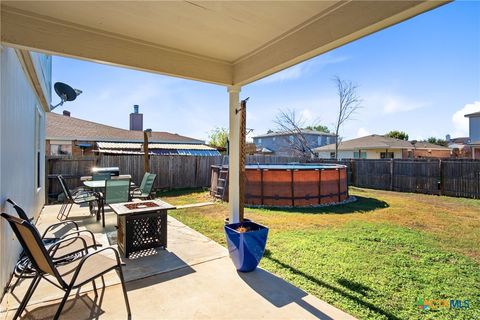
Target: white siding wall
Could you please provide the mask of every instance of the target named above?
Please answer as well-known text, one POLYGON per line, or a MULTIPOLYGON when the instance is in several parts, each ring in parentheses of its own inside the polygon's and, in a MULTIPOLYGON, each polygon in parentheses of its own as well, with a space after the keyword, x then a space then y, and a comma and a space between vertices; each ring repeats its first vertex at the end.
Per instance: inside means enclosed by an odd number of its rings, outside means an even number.
MULTIPOLYGON (((366 152, 367 154, 367 159, 381 159, 380 154, 382 153, 380 152, 385 152, 385 149, 380 149, 376 150, 362 150, 362 152, 366 152)), ((339 151, 339 159, 353 159, 354 157, 354 151, 339 151)), ((319 154, 319 158, 324 159, 330 159, 330 151, 326 152, 320 152, 319 154)), ((402 159, 402 151, 400 150, 395 150, 394 153, 394 158, 402 159)), ((390 153, 393 150, 389 150, 390 153)))
MULTIPOLYGON (((44 159, 45 145, 44 141, 45 123, 45 116, 39 101, 14 49, 6 47, 0 47, 1 53, 1 86, 0 125, 0 203, 1 211, 15 215, 14 210, 5 202, 7 198, 11 198, 24 208, 30 216, 38 216, 44 204, 44 170, 45 166, 44 159), (40 188, 37 187, 36 174, 36 114, 40 115, 39 129, 40 137, 40 188)), ((3 289, 6 285, 20 252, 20 248, 9 225, 4 219, 0 219, 0 297, 3 293, 3 289)), ((51 69, 51 65, 49 61, 45 66, 47 74, 51 69)), ((49 91, 49 84, 45 86, 45 90, 49 91)), ((36 59, 42 61, 41 56, 36 59)))

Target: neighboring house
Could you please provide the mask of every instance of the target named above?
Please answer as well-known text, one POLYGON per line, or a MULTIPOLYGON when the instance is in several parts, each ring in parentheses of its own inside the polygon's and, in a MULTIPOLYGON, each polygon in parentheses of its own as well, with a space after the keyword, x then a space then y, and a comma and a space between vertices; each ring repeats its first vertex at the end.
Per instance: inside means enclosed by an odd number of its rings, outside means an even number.
POLYGON ((469 118, 469 135, 470 141, 469 145, 471 148, 472 159, 480 159, 480 111, 478 112, 477 112, 465 115, 465 117, 469 118))
MULTIPOLYGON (((296 135, 284 132, 273 132, 253 137, 253 142, 255 143, 256 147, 259 152, 284 156, 295 156, 300 154, 293 145, 296 143, 296 135)), ((335 143, 336 138, 335 134, 309 130, 302 130, 302 134, 306 139, 308 147, 312 149, 329 144, 335 143)))
POLYGON ((472 157, 471 148, 469 145, 470 141, 470 137, 463 137, 451 138, 450 135, 446 135, 446 140, 448 144, 448 146, 452 151, 452 156, 456 158, 470 158, 472 157))
MULTIPOLYGON (((138 154, 142 153, 144 134, 141 129, 143 125, 136 123, 136 130, 128 130, 114 127, 76 118, 70 116, 70 113, 64 111, 64 114, 48 113, 46 123, 46 153, 51 156, 73 156, 93 154, 94 152, 112 154, 138 154)), ((206 156, 221 155, 216 149, 205 145, 204 141, 166 132, 151 132, 148 137, 149 143, 149 149, 151 153, 162 155, 201 155, 206 156)), ((131 119, 133 114, 138 114, 138 106, 135 113, 131 114, 131 119)))
MULTIPOLYGON (((339 145, 338 159, 353 159, 357 158, 368 159, 379 159, 394 158, 398 159, 419 158, 445 158, 450 157, 451 151, 449 148, 425 142, 418 142, 414 143, 381 135, 370 135, 364 137, 343 141, 339 145)), ((314 149, 319 158, 327 159, 331 158, 335 158, 335 144, 332 144, 314 149)))
MULTIPOLYGON (((0 140, 0 206, 1 212, 16 215, 12 206, 6 203, 6 199, 10 198, 17 202, 26 212, 31 217, 38 218, 45 201, 44 161, 45 157, 44 132, 45 115, 49 108, 51 100, 51 57, 46 55, 8 47, 0 45, 1 63, 0 140)), ((11 229, 4 219, 0 219, 0 289, 5 287, 21 251, 20 245, 16 239, 11 229)), ((2 289, 0 297, 4 294, 2 289)))

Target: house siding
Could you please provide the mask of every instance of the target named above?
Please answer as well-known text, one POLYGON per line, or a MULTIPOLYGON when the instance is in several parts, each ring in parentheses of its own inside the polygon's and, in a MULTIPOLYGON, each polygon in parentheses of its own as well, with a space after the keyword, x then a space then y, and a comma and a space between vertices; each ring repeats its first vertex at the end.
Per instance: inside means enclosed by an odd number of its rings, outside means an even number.
POLYGON ((480 116, 476 117, 470 117, 469 120, 469 133, 470 141, 480 141, 480 116))
MULTIPOLYGON (((1 53, 1 95, 0 118, 0 204, 2 212, 15 215, 13 208, 5 202, 7 198, 11 198, 21 205, 30 217, 37 217, 43 207, 45 199, 44 191, 45 181, 44 169, 45 165, 45 143, 45 113, 15 50, 8 47, 0 47, 1 53), (37 176, 37 146, 40 153, 40 160, 39 171, 37 176), (38 182, 37 177, 41 178, 38 182)), ((21 251, 12 231, 7 222, 1 219, 0 224, 0 272, 0 283, 1 289, 5 287, 21 251)), ((36 70, 43 70, 44 77, 48 77, 51 72, 51 60, 44 55, 37 54, 34 60, 36 70)), ((43 84, 46 91, 50 91, 50 82, 43 84)), ((39 79, 42 83, 46 80, 39 79)))
MULTIPOLYGON (((362 153, 366 151, 366 159, 381 159, 381 153, 387 151, 384 149, 374 149, 372 150, 361 150, 362 153)), ((351 159, 355 158, 354 155, 355 152, 359 152, 357 150, 353 151, 353 150, 343 150, 339 151, 338 159, 351 159)), ((330 159, 330 153, 334 151, 322 151, 318 153, 318 158, 323 159, 330 159)), ((401 159, 402 157, 402 150, 388 150, 388 152, 394 152, 394 158, 397 159, 401 159)))

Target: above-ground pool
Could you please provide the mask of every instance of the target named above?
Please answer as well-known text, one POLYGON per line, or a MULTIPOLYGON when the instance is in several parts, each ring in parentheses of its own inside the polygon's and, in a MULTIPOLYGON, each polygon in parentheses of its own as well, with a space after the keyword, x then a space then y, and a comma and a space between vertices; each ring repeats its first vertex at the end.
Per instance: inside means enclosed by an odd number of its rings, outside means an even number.
MULTIPOLYGON (((342 202, 348 198, 348 191, 346 166, 334 164, 260 164, 258 165, 246 165, 245 204, 249 205, 264 206, 311 206, 342 202)), ((216 191, 220 171, 228 170, 228 166, 212 166, 212 186, 211 191, 213 195, 216 191)), ((228 200, 228 193, 226 190, 224 200, 228 200)))

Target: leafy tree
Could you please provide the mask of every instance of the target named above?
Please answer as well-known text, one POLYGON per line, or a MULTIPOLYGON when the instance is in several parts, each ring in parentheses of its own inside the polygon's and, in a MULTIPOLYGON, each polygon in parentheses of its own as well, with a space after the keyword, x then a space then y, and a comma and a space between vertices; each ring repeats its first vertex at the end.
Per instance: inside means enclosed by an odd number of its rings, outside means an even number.
POLYGON ((328 127, 323 125, 317 124, 319 125, 308 126, 304 129, 315 131, 327 133, 330 133, 330 131, 328 127))
POLYGON ((445 140, 440 138, 430 137, 426 140, 426 141, 430 143, 438 145, 447 147, 448 146, 448 142, 445 140))
POLYGON ((389 132, 385 135, 385 136, 402 140, 408 141, 409 139, 409 135, 405 132, 403 131, 393 130, 389 132))
POLYGON ((270 129, 267 131, 267 134, 273 133, 274 131, 270 129))
POLYGON ((216 127, 216 128, 210 131, 208 144, 211 146, 217 147, 221 147, 226 148, 228 139, 229 133, 228 129, 221 127, 216 127))

